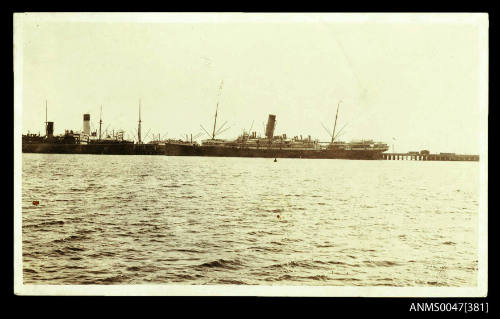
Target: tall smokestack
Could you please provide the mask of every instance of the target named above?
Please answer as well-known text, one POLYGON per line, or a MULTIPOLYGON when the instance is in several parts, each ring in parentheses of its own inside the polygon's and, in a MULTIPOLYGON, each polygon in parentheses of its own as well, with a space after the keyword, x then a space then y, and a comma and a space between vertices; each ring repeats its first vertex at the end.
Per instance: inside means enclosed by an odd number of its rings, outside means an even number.
POLYGON ((87 135, 90 135, 90 114, 84 114, 83 117, 83 133, 87 135))
POLYGON ((271 114, 269 114, 268 121, 266 127, 266 137, 270 139, 272 139, 274 135, 275 124, 275 120, 276 116, 271 114))
POLYGON ((46 131, 46 135, 48 138, 52 138, 53 137, 54 127, 54 122, 47 122, 46 131))

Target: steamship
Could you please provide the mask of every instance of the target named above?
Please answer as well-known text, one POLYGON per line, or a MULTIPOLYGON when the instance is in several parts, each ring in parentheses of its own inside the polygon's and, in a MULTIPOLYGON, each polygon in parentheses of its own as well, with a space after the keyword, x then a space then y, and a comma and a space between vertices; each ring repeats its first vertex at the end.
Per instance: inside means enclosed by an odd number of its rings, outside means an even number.
MULTIPOLYGON (((389 149, 387 144, 370 140, 365 140, 346 142, 335 140, 340 132, 336 132, 337 121, 340 101, 337 108, 331 142, 324 143, 317 140, 312 140, 310 136, 304 138, 297 136, 288 139, 286 134, 275 136, 276 115, 269 114, 264 137, 257 136, 256 132, 245 132, 234 140, 216 139, 217 135, 226 131, 222 129, 225 123, 216 131, 219 102, 217 101, 213 131, 211 135, 202 127, 205 132, 211 138, 202 141, 201 145, 194 143, 179 143, 165 142, 165 154, 171 156, 209 156, 232 157, 253 157, 276 158, 307 158, 330 159, 382 159, 382 153, 389 149)), ((218 90, 222 90, 222 82, 218 90)))
POLYGON ((245 132, 236 139, 232 140, 217 139, 214 135, 211 139, 203 140, 201 145, 185 143, 165 143, 165 154, 172 156, 198 156, 243 157, 286 158, 306 158, 329 159, 361 159, 372 160, 381 158, 381 154, 389 149, 387 144, 370 140, 353 141, 348 143, 334 140, 329 143, 323 143, 316 140, 312 140, 310 136, 306 138, 295 136, 292 138, 287 138, 286 134, 278 136, 274 135, 275 122, 276 116, 271 113, 268 118, 265 137, 259 137, 255 131, 250 133, 245 132))
POLYGON ((58 135, 54 135, 54 122, 47 120, 47 104, 46 107, 45 136, 38 134, 29 133, 22 136, 22 153, 47 153, 70 154, 99 154, 122 155, 164 155, 164 149, 162 146, 153 144, 143 144, 141 141, 141 130, 140 105, 139 110, 138 143, 124 139, 124 131, 120 130, 116 132, 114 131, 110 134, 107 133, 103 135, 101 131, 102 125, 102 116, 99 122, 99 132, 90 130, 90 114, 83 114, 83 130, 79 132, 71 130, 65 130, 64 134, 58 135))

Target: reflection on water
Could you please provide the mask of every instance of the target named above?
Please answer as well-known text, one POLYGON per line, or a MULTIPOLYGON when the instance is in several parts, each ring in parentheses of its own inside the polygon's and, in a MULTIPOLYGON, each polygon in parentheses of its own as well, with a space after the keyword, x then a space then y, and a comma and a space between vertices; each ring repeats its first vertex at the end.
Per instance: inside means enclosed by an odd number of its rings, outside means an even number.
POLYGON ((371 286, 475 286, 477 282, 477 227, 479 180, 479 164, 474 162, 358 161, 341 160, 280 159, 274 164, 273 159, 143 156, 23 154, 22 201, 23 245, 23 279, 25 284, 140 284, 144 283, 371 286))

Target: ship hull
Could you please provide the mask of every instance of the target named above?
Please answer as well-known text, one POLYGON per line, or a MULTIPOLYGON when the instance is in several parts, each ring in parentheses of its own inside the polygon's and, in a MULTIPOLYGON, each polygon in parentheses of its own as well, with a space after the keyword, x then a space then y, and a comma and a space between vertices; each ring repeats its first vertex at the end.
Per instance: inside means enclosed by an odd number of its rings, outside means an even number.
POLYGON ((382 159, 382 151, 362 150, 299 150, 283 149, 261 148, 262 149, 231 147, 207 146, 172 144, 161 145, 143 144, 71 144, 30 143, 22 145, 22 153, 82 154, 124 155, 156 155, 179 156, 198 156, 221 157, 248 157, 271 158, 294 158, 339 159, 352 159, 373 160, 382 159))
POLYGON ((165 154, 169 156, 201 156, 224 157, 250 157, 273 158, 298 158, 333 159, 351 159, 376 160, 382 158, 382 151, 374 150, 301 150, 279 149, 263 148, 259 149, 251 148, 208 146, 182 145, 174 144, 165 144, 165 154))
POLYGON ((165 149, 163 145, 140 144, 141 145, 135 144, 62 144, 40 143, 27 143, 22 145, 22 153, 44 153, 67 154, 95 154, 118 155, 165 155, 165 149))

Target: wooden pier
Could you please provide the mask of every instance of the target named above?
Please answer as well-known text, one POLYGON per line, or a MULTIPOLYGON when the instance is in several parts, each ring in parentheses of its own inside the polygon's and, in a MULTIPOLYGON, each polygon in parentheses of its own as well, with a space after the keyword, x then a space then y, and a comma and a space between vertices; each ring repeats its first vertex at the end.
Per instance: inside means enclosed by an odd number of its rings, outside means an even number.
POLYGON ((381 156, 383 160, 405 160, 428 161, 479 161, 479 155, 464 155, 451 153, 429 154, 425 154, 417 153, 411 152, 413 153, 382 153, 381 156))

